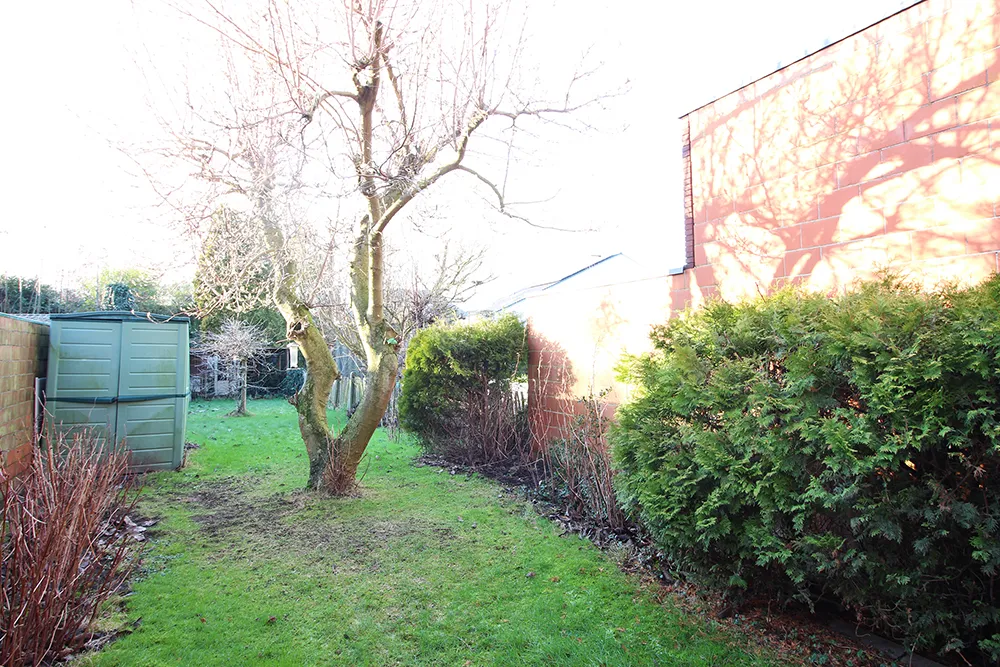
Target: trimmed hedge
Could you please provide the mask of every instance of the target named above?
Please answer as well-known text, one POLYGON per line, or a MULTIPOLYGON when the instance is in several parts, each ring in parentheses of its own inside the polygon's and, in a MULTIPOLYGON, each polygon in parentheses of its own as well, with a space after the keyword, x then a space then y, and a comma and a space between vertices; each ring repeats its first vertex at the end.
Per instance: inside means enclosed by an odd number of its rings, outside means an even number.
POLYGON ((995 581, 1000 563, 1000 277, 968 290, 948 289, 929 294, 890 278, 837 298, 787 291, 747 304, 714 303, 653 329, 654 353, 625 360, 622 376, 639 387, 635 399, 620 409, 612 432, 619 498, 626 509, 647 525, 661 549, 696 580, 738 596, 762 594, 812 601, 830 595, 869 622, 920 650, 961 651, 971 660, 1000 660, 1000 589, 995 581))
POLYGON ((491 463, 521 455, 528 442, 526 413, 513 402, 511 383, 525 377, 527 360, 524 325, 512 314, 495 319, 469 323, 434 325, 418 332, 409 343, 399 405, 400 425, 415 434, 425 450, 471 463, 491 463))
POLYGON ((277 387, 277 392, 282 396, 287 398, 293 396, 302 389, 305 381, 305 368, 289 368, 281 373, 281 380, 277 387))

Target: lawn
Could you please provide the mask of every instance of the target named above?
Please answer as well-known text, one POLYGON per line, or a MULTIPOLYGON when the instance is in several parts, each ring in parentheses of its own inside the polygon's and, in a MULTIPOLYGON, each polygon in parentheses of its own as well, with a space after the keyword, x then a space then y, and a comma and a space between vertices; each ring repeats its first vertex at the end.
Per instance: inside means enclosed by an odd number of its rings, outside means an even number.
MULTIPOLYGON (((564 535, 526 503, 490 481, 413 464, 419 450, 406 440, 392 441, 380 430, 367 450, 361 497, 340 500, 303 492, 307 465, 292 407, 279 399, 251 403, 252 418, 226 418, 229 403, 195 402, 191 408, 187 439, 200 445, 181 472, 160 473, 148 479, 140 509, 143 516, 160 518, 126 609, 127 623, 138 622, 135 632, 78 661, 87 665, 548 665, 730 665, 775 664, 772 658, 749 653, 745 642, 723 633, 713 622, 654 601, 654 591, 617 568, 614 562, 586 541, 564 535)), ((330 412, 332 421, 342 424, 343 414, 330 412)))

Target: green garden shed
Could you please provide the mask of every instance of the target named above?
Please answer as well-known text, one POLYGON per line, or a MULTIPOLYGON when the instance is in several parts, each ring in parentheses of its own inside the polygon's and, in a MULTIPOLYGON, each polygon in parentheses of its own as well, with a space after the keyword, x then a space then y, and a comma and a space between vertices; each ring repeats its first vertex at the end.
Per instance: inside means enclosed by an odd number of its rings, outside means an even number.
POLYGON ((142 313, 105 311, 51 315, 46 393, 46 410, 53 426, 64 429, 91 428, 113 442, 124 441, 129 451, 133 470, 177 469, 182 463, 189 390, 189 319, 142 313))

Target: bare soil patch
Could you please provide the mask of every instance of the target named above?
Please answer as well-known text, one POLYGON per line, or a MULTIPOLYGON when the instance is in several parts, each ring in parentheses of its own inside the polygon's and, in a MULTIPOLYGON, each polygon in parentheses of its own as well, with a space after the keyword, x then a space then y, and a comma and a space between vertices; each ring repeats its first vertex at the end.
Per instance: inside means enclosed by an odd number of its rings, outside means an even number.
POLYGON ((333 512, 313 511, 316 504, 322 504, 327 500, 303 489, 264 496, 254 493, 247 480, 233 477, 203 484, 178 500, 191 505, 192 518, 206 537, 219 543, 218 557, 254 557, 264 553, 291 549, 314 560, 333 560, 342 562, 365 563, 401 540, 419 540, 439 548, 456 538, 450 527, 413 519, 340 518, 333 512))

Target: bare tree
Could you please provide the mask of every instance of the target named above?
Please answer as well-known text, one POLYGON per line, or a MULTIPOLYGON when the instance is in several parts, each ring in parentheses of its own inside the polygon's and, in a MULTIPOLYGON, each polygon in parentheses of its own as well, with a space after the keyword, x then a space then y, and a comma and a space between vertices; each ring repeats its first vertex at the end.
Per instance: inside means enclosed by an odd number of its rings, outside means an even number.
MULTIPOLYGON (((469 250, 462 248, 455 249, 446 240, 430 265, 416 261, 411 257, 392 262, 387 269, 383 288, 385 317, 390 326, 399 333, 401 361, 408 342, 417 331, 440 319, 454 316, 460 304, 474 295, 478 287, 492 280, 492 276, 482 273, 486 249, 469 250)), ((312 305, 317 321, 327 336, 339 340, 363 365, 366 357, 350 304, 350 293, 337 280, 327 280, 316 294, 318 301, 312 305)))
POLYGON ((199 313, 210 313, 222 310, 237 314, 242 314, 269 303, 272 278, 270 255, 259 236, 260 230, 251 218, 224 206, 215 211, 207 222, 207 229, 200 241, 197 268, 194 284, 194 301, 199 313))
MULTIPOLYGON (((514 130, 530 122, 567 116, 600 98, 577 99, 577 88, 586 83, 589 72, 568 72, 562 85, 544 80, 544 91, 562 90, 555 98, 543 93, 540 79, 526 63, 526 11, 512 8, 510 0, 406 3, 393 0, 347 0, 342 3, 249 2, 225 8, 220 0, 195 0, 178 8, 187 17, 214 33, 227 50, 225 77, 212 95, 195 103, 188 96, 188 121, 171 127, 172 147, 163 156, 183 159, 203 187, 201 202, 212 202, 184 215, 191 222, 209 220, 223 199, 240 195, 244 220, 258 232, 271 272, 270 298, 287 322, 287 338, 297 341, 309 365, 306 382, 294 400, 310 461, 309 486, 338 494, 354 489, 356 468, 392 394, 403 333, 395 327, 387 306, 385 232, 410 203, 443 179, 462 176, 495 199, 498 212, 523 220, 505 194, 514 130), (327 397, 339 373, 312 313, 318 280, 330 267, 338 244, 335 233, 326 243, 314 243, 319 228, 308 219, 322 198, 336 208, 335 219, 354 218, 346 270, 357 341, 368 369, 367 391, 354 415, 338 435, 332 433, 326 417, 327 397), (469 151, 474 137, 500 140, 499 165, 469 151), (487 168, 500 166, 496 178, 489 178, 487 168)), ((173 189, 162 188, 164 201, 175 201, 173 189)), ((417 319, 423 307, 413 304, 417 319)))
POLYGON ((238 404, 229 416, 248 416, 247 404, 248 368, 250 363, 262 357, 267 350, 268 344, 262 328, 236 319, 227 319, 222 324, 219 332, 203 332, 201 342, 195 347, 195 351, 205 356, 217 356, 219 361, 233 364, 236 372, 233 374, 238 382, 231 388, 238 404))

